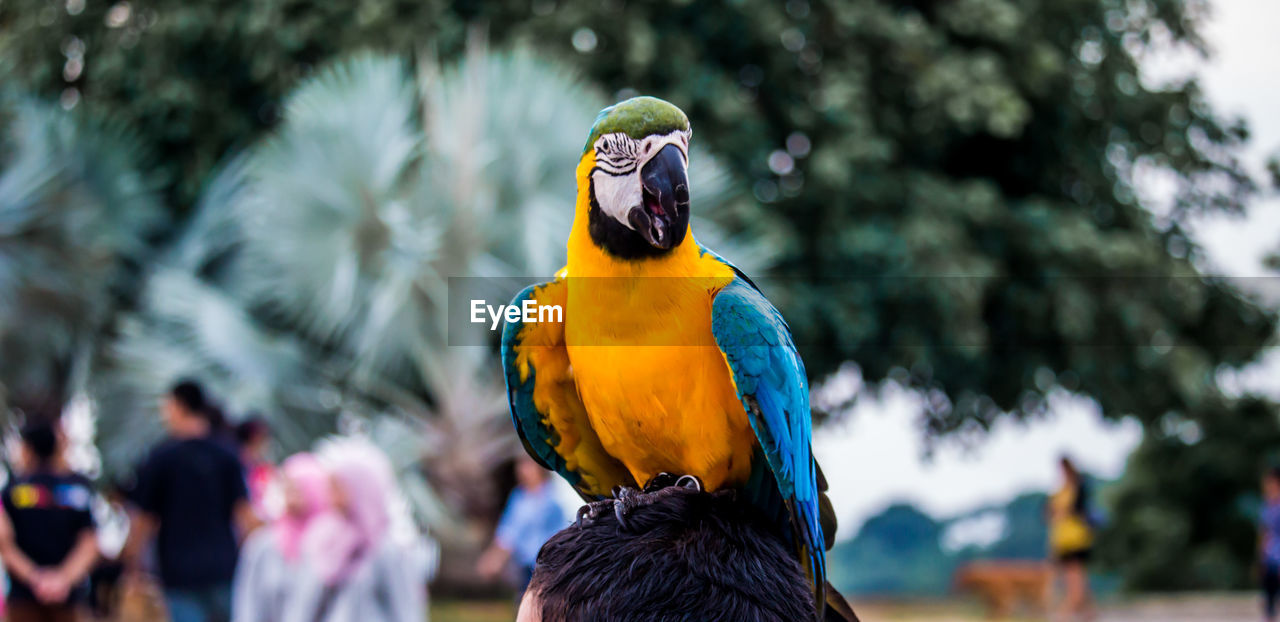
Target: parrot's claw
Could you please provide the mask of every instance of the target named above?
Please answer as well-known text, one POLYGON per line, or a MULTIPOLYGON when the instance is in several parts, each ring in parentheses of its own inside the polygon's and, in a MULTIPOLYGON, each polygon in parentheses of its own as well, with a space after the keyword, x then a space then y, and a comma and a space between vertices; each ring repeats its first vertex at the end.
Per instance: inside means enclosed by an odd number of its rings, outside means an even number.
POLYGON ((631 487, 622 487, 615 490, 615 498, 612 505, 616 517, 620 526, 628 528, 628 516, 633 509, 651 503, 652 499, 648 493, 631 487))
POLYGON ((591 523, 610 506, 614 502, 610 499, 607 499, 599 501, 591 502, 584 505, 578 509, 575 524, 580 528, 591 523))

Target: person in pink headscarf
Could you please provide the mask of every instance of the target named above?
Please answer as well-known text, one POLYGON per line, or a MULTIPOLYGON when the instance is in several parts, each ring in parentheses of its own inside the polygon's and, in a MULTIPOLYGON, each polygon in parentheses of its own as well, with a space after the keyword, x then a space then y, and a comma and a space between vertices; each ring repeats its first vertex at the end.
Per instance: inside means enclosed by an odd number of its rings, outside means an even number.
POLYGON ((308 453, 299 453, 286 460, 280 470, 285 503, 283 513, 266 529, 260 529, 251 534, 243 546, 233 585, 232 622, 277 622, 285 617, 297 580, 297 567, 302 557, 302 543, 309 528, 320 517, 333 512, 331 475, 318 459, 308 453))
POLYGON ((389 461, 381 451, 366 442, 349 440, 331 444, 323 454, 330 472, 333 511, 320 516, 309 525, 303 538, 299 583, 291 605, 279 622, 422 622, 426 611, 426 581, 431 570, 425 540, 406 529, 394 530, 392 508, 397 494, 395 478, 389 461))

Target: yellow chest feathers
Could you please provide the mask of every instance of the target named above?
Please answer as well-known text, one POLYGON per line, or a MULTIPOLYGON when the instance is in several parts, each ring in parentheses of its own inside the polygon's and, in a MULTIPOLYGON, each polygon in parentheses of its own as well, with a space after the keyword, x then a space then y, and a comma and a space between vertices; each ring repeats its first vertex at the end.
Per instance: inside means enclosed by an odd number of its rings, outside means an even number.
POLYGON ((603 447, 626 466, 641 485, 659 472, 698 475, 709 489, 743 483, 749 475, 751 453, 756 443, 723 356, 711 333, 712 297, 734 277, 731 269, 712 258, 700 255, 690 241, 690 255, 678 248, 669 259, 644 261, 645 266, 597 264, 580 270, 597 276, 578 276, 582 258, 571 251, 565 317, 565 339, 579 395, 603 447))

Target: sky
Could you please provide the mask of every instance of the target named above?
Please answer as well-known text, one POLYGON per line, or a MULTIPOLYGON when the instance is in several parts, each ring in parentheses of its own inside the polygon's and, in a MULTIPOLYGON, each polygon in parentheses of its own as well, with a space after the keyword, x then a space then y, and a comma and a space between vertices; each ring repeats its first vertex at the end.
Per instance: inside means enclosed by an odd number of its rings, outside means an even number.
MULTIPOLYGON (((1052 396, 1053 412, 1048 418, 1029 424, 999 421, 985 441, 971 447, 945 441, 926 459, 915 396, 907 392, 889 388, 878 399, 862 397, 846 419, 815 432, 814 451, 830 482, 832 500, 840 520, 839 539, 851 538, 863 521, 896 501, 909 501, 937 518, 951 517, 991 503, 1003 503, 1024 490, 1049 490, 1057 484, 1056 456, 1070 454, 1084 470, 1107 479, 1122 474, 1126 457, 1142 437, 1137 422, 1104 423, 1093 401, 1064 394, 1052 396)), ((1275 59, 1280 58, 1280 37, 1275 36, 1275 25, 1280 23, 1280 3, 1275 0, 1217 0, 1202 32, 1214 52, 1207 61, 1197 55, 1169 53, 1144 60, 1144 82, 1152 84, 1194 73, 1217 112, 1245 118, 1252 132, 1252 142, 1244 155, 1247 167, 1262 179, 1267 156, 1280 151, 1280 81, 1275 76, 1275 59)), ((1212 216, 1195 221, 1192 232, 1209 257, 1203 270, 1218 275, 1254 277, 1267 274, 1261 262, 1268 252, 1280 249, 1280 201, 1269 197, 1251 205, 1244 216, 1212 216)), ((1261 363, 1228 379, 1230 387, 1279 394, 1280 354, 1275 349, 1261 363)), ((855 373, 844 373, 833 390, 856 390, 862 382, 855 373)))

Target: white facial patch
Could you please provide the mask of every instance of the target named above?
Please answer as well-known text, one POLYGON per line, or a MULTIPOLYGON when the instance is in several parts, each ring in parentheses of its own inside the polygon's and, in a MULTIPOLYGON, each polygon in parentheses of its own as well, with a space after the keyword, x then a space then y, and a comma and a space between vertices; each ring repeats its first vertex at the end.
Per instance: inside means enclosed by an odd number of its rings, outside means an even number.
POLYGON ((624 133, 613 133, 600 136, 594 144, 596 167, 591 174, 596 201, 603 212, 629 228, 633 228, 629 221, 628 215, 632 208, 641 205, 642 199, 641 170, 646 163, 667 145, 675 145, 680 151, 687 168, 689 132, 685 130, 677 130, 664 135, 653 135, 637 141, 624 133))

